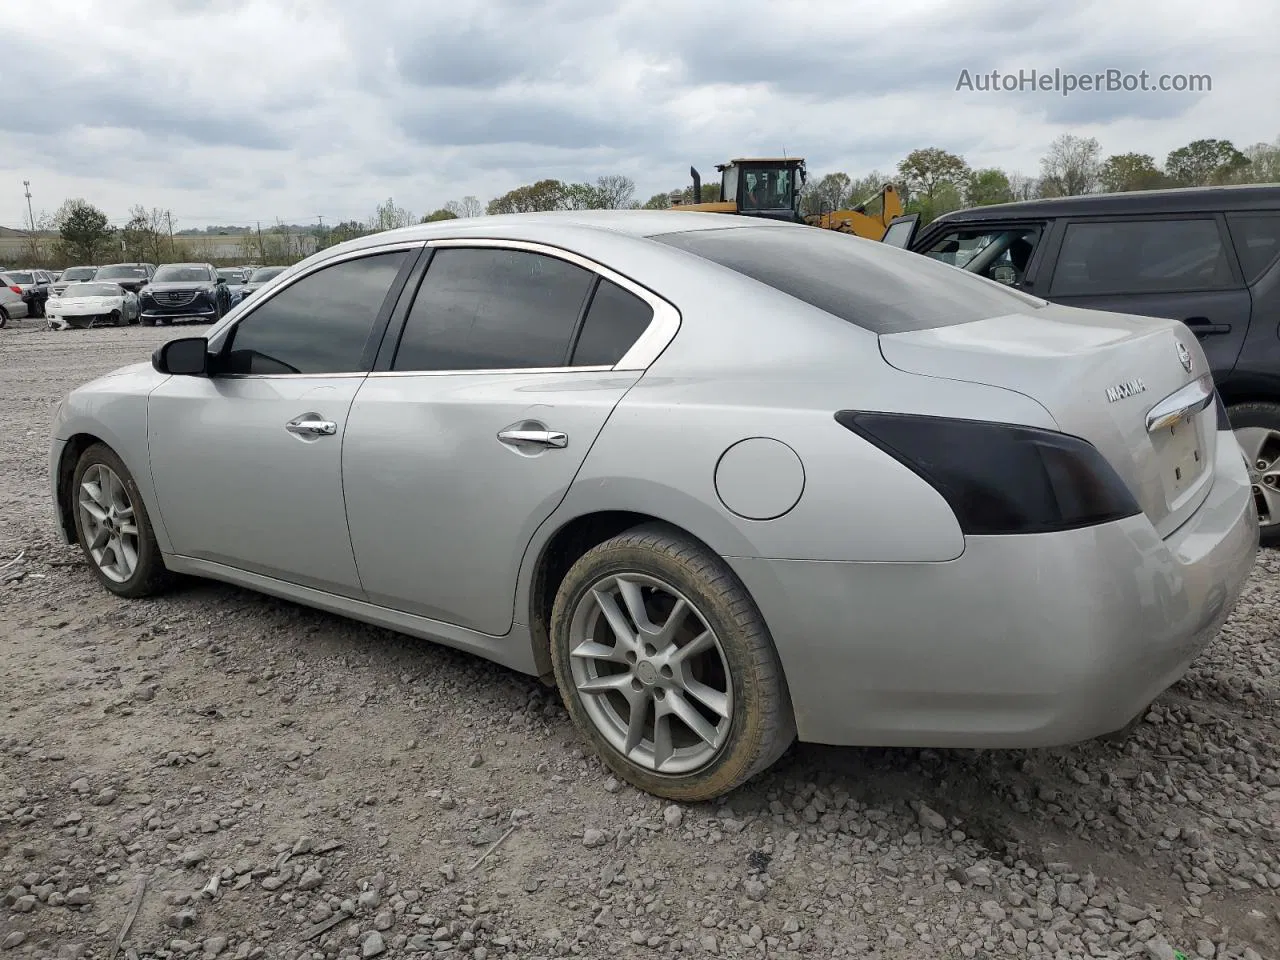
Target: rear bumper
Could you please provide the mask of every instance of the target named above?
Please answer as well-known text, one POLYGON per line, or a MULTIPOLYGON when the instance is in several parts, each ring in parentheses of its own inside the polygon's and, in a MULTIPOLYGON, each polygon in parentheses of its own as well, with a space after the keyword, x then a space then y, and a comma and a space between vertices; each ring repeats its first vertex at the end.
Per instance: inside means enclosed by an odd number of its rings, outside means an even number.
POLYGON ((1144 516, 1067 533, 1018 537, 970 537, 961 558, 939 563, 831 563, 729 558, 764 612, 782 660, 802 740, 827 744, 983 748, 1057 746, 1120 730, 1181 675, 1216 634, 1236 602, 1254 564, 1258 546, 1258 526, 1247 474, 1236 443, 1219 443, 1214 486, 1197 512, 1171 536, 1161 541, 1144 516))

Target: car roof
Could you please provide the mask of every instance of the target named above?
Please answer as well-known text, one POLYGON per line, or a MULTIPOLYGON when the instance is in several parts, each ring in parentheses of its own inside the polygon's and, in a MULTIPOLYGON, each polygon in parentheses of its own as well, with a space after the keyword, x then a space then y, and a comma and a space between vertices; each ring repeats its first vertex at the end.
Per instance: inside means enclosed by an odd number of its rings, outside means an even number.
POLYGON ((1249 210, 1261 207, 1280 209, 1280 184, 1254 185, 1256 184, 1181 188, 1093 194, 1022 201, 968 208, 943 214, 935 222, 955 222, 1022 217, 1113 215, 1249 210))

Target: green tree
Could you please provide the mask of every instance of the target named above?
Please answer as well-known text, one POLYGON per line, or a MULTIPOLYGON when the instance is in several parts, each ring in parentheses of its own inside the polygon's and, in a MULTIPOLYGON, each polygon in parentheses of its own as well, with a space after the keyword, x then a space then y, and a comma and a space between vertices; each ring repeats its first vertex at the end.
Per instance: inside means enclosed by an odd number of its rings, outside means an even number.
POLYGON ((102 210, 80 198, 66 200, 55 214, 54 221, 58 228, 60 254, 77 263, 92 264, 97 262, 98 251, 104 251, 116 232, 102 210))
POLYGON ((565 185, 560 202, 560 208, 571 210, 603 209, 606 205, 606 197, 595 185, 587 183, 574 183, 565 185))
POLYGON ((1004 171, 997 168, 984 168, 975 171, 969 181, 966 193, 966 202, 972 206, 978 206, 1010 202, 1014 199, 1009 177, 1004 171))
POLYGON ((851 197, 852 180, 847 173, 835 172, 823 176, 815 181, 810 181, 804 188, 801 199, 801 210, 806 216, 846 209, 851 197))
POLYGON ((1200 139, 1168 153, 1165 165, 1167 174, 1178 186, 1197 186, 1227 183, 1240 177, 1250 163, 1249 159, 1228 140, 1210 139, 1200 139))
POLYGON ((1109 156, 1100 167, 1100 180, 1104 189, 1110 192, 1145 190, 1157 188, 1165 184, 1165 175, 1156 165, 1153 156, 1139 153, 1128 153, 1109 156))
POLYGON ((369 231, 365 225, 353 220, 339 222, 327 232, 320 242, 319 247, 326 248, 366 235, 369 231))
POLYGON ((413 214, 406 209, 397 205, 391 197, 384 203, 378 205, 374 214, 370 221, 370 228, 375 232, 390 230, 409 226, 415 222, 413 214))
POLYGON ((655 210, 669 209, 671 206, 671 196, 670 191, 653 195, 641 205, 642 209, 655 210))
POLYGON ((442 208, 422 217, 420 223, 426 223, 435 222, 459 218, 457 214, 446 208, 442 208))
POLYGON ((564 208, 567 186, 559 180, 551 179, 544 179, 534 183, 518 187, 488 203, 487 211, 489 215, 495 215, 555 210, 564 208))
POLYGON ((1096 138, 1085 138, 1063 133, 1051 144, 1048 152, 1041 161, 1041 193, 1045 196, 1070 196, 1090 193, 1097 188, 1101 171, 1100 146, 1096 138))
POLYGON ((971 175, 970 169, 964 158, 937 147, 914 150, 898 165, 898 172, 903 184, 910 193, 938 215, 942 210, 937 208, 952 199, 959 196, 966 186, 971 175))

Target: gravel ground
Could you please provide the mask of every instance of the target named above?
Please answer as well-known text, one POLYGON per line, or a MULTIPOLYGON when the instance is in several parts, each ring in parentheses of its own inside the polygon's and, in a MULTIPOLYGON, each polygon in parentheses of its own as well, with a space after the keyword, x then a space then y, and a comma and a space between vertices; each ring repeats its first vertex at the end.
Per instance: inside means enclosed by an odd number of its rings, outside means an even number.
POLYGON ((28 321, 0 332, 0 892, 0 957, 109 958, 137 902, 120 957, 316 957, 849 957, 853 958, 1014 957, 1280 957, 1280 662, 1275 645, 1280 558, 1268 551, 1223 635, 1127 739, 1049 751, 992 752, 794 748, 772 772, 716 805, 674 807, 618 783, 577 737, 554 693, 533 680, 464 655, 223 585, 194 582, 159 600, 122 602, 95 585, 78 552, 55 541, 46 490, 46 433, 56 399, 79 381, 138 358, 178 330, 138 328, 50 334, 28 321))

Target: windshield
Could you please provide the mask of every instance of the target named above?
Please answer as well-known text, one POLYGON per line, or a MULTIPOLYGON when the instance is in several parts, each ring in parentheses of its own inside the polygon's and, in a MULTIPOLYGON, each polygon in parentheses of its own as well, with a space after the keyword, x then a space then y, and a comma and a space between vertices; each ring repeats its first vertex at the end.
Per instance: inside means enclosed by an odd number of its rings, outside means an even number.
POLYGON ((100 268, 94 275, 96 279, 114 279, 118 278, 139 279, 146 277, 146 269, 140 266, 113 265, 100 268))
POLYGON ((172 265, 166 265, 159 268, 153 278, 154 282, 207 282, 213 280, 207 268, 198 266, 172 265))
POLYGON ((793 209, 794 185, 793 169, 780 166, 773 167, 748 168, 742 173, 743 183, 742 205, 744 209, 769 210, 793 209))
POLYGON ((250 277, 250 282, 264 282, 273 278, 283 272, 284 267, 268 267, 254 270, 250 277))
POLYGON ((16 284, 29 284, 34 283, 34 279, 32 273, 28 272, 10 272, 6 275, 16 284))
POLYGON ((122 290, 118 285, 111 283, 80 282, 70 284, 62 295, 66 298, 81 297, 105 297, 118 296, 122 295, 122 290))
POLYGON ((219 276, 230 281, 237 282, 242 282, 244 275, 242 271, 237 269, 221 269, 217 271, 219 276))
POLYGON ((94 278, 97 269, 93 267, 72 267, 63 272, 60 279, 69 281, 76 280, 89 280, 94 278))

